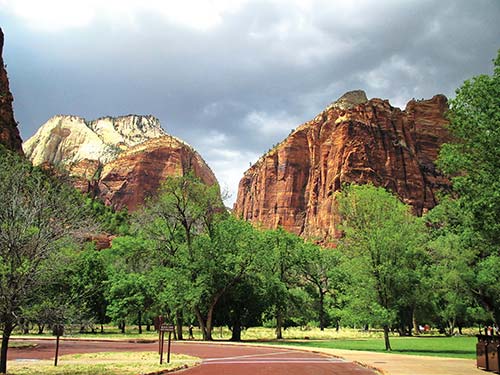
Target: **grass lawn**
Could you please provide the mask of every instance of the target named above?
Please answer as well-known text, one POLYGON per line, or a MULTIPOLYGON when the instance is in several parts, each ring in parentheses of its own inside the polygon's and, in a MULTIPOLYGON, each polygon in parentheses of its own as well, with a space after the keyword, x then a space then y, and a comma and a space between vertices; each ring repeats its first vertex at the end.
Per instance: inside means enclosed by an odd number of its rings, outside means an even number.
POLYGON ((172 354, 170 363, 166 364, 166 354, 165 354, 163 366, 159 364, 159 356, 157 353, 145 352, 134 352, 134 353, 122 352, 118 353, 109 352, 105 353, 99 353, 77 354, 61 356, 57 367, 53 366, 53 361, 40 361, 26 362, 8 361, 8 374, 15 375, 36 375, 40 374, 49 375, 130 375, 157 373, 161 371, 178 369, 194 365, 200 362, 198 358, 184 355, 172 354))
MULTIPOLYGON (((427 337, 391 337, 390 340, 393 354, 404 354, 463 358, 472 359, 476 358, 476 354, 475 350, 477 338, 464 336, 456 337, 445 337, 435 336, 427 337)), ((305 341, 296 341, 276 342, 274 343, 301 345, 301 346, 316 347, 338 349, 359 350, 379 352, 385 352, 384 342, 382 338, 351 339, 343 338, 342 339, 305 341)))

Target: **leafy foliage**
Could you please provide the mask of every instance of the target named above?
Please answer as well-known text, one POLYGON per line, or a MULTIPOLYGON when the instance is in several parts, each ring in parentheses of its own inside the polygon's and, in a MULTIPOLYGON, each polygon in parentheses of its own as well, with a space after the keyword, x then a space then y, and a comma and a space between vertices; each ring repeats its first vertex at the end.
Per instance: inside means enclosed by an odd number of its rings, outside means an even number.
POLYGON ((352 185, 345 188, 338 198, 339 212, 342 218, 342 227, 344 235, 340 248, 350 259, 349 263, 353 285, 350 289, 353 295, 350 297, 351 305, 355 310, 361 309, 367 319, 384 327, 386 342, 386 349, 390 350, 388 335, 388 328, 396 322, 400 307, 413 303, 419 284, 418 270, 424 255, 422 251, 425 239, 423 235, 424 229, 422 222, 412 215, 410 209, 385 190, 368 185, 360 186, 352 185))
POLYGON ((65 259, 58 256, 70 238, 84 238, 89 230, 83 197, 73 189, 45 175, 43 171, 31 165, 20 157, 1 148, 0 153, 0 328, 3 332, 2 350, 0 362, 0 372, 5 372, 8 341, 13 328, 18 324, 24 307, 28 306, 41 290, 50 268, 46 262, 65 259))
POLYGON ((452 202, 447 205, 455 207, 435 230, 435 235, 450 240, 455 236, 468 268, 472 272, 466 272, 465 287, 481 305, 492 314, 495 321, 500 322, 500 300, 497 286, 500 285, 500 264, 498 260, 500 255, 500 124, 500 50, 494 64, 493 75, 480 75, 465 82, 457 91, 456 98, 450 101, 450 131, 454 138, 453 142, 443 145, 439 157, 439 165, 444 171, 452 176, 454 194, 452 202))

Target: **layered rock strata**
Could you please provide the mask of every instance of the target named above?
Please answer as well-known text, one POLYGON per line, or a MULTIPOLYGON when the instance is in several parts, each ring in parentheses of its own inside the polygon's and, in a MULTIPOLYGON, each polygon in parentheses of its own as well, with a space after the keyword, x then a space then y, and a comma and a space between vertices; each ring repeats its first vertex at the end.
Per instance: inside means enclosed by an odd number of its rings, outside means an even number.
POLYGON ((6 66, 2 57, 4 41, 4 35, 2 30, 0 27, 0 143, 7 148, 16 152, 22 153, 22 143, 14 116, 12 102, 13 104, 13 97, 10 91, 8 78, 6 70, 6 66))
POLYGON ((191 172, 207 184, 211 185, 217 183, 214 174, 198 153, 189 145, 177 138, 169 135, 162 129, 158 120, 151 116, 130 115, 115 118, 107 117, 92 121, 74 116, 55 116, 48 121, 23 145, 26 154, 35 165, 58 165, 70 172, 74 186, 84 192, 101 199, 104 203, 117 209, 126 208, 132 212, 143 204, 146 198, 155 195, 162 181, 169 176, 179 176, 191 172))
POLYGON ((187 144, 172 136, 167 135, 152 139, 130 148, 119 155, 116 159, 104 164, 97 161, 85 159, 71 166, 70 173, 77 178, 74 184, 81 190, 100 197, 104 203, 117 209, 127 208, 130 212, 136 209, 148 198, 155 195, 161 183, 169 176, 181 176, 191 172, 207 185, 212 185, 217 183, 215 176, 208 166, 198 153, 187 144))
POLYGON ((448 139, 444 114, 447 109, 447 99, 442 95, 436 95, 431 100, 410 101, 404 111, 391 106, 387 100, 375 99, 368 100, 362 91, 348 93, 332 104, 314 119, 300 126, 281 143, 265 155, 245 173, 239 184, 237 200, 234 207, 235 213, 240 217, 269 228, 280 226, 291 232, 326 243, 337 237, 339 220, 335 208, 335 192, 340 190, 343 184, 354 183, 382 186, 396 193, 402 201, 412 206, 416 214, 420 214, 436 205, 436 194, 440 189, 449 189, 449 181, 436 170, 435 163, 440 145, 448 139))

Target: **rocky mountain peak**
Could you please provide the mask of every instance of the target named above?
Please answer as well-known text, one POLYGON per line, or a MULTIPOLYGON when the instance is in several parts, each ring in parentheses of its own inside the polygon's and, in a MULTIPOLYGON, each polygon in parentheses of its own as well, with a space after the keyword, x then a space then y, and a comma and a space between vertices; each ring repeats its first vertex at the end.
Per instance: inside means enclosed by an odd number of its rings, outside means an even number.
POLYGON ((25 142, 23 147, 27 157, 36 165, 44 163, 55 164, 71 164, 85 159, 107 162, 116 158, 120 152, 151 139, 167 135, 161 127, 159 120, 153 116, 130 115, 117 117, 104 117, 90 121, 78 116, 68 115, 57 115, 50 119, 38 130, 36 134, 25 142))
POLYGON ((344 94, 338 99, 330 105, 327 109, 335 108, 344 109, 349 109, 358 105, 368 102, 368 99, 364 90, 354 90, 348 92, 344 94))

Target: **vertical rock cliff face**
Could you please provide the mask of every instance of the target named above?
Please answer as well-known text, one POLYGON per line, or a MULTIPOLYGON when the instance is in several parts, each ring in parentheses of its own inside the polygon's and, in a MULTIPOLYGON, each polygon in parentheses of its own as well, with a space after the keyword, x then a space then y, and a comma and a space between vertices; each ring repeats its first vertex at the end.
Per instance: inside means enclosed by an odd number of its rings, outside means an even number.
POLYGON ((279 226, 294 233, 325 242, 337 236, 338 218, 335 213, 335 193, 345 183, 372 184, 385 187, 394 192, 406 203, 411 205, 418 215, 436 205, 436 192, 442 188, 449 188, 449 181, 437 172, 434 164, 440 145, 448 139, 444 114, 447 108, 447 99, 440 94, 429 100, 409 102, 404 111, 392 107, 387 100, 375 99, 367 100, 363 91, 355 91, 347 94, 331 105, 313 120, 302 125, 278 146, 266 154, 246 172, 240 182, 234 210, 237 215, 245 219, 272 228, 279 226))
POLYGON ((93 162, 86 159, 74 165, 71 169, 71 173, 75 176, 85 176, 76 180, 75 185, 83 191, 98 195, 106 204, 118 209, 126 208, 130 211, 137 209, 147 198, 155 195, 162 182, 169 176, 181 176, 191 172, 207 185, 212 185, 217 183, 215 176, 200 155, 187 144, 172 136, 167 135, 149 140, 125 151, 116 159, 105 164, 93 162))
POLYGON ((118 209, 126 208, 130 211, 137 209, 147 197, 155 195, 162 181, 169 176, 181 176, 191 171, 204 182, 209 185, 218 183, 213 173, 198 153, 188 145, 179 139, 169 135, 162 129, 158 120, 152 116, 129 115, 115 118, 107 117, 92 121, 74 116, 55 116, 45 123, 23 146, 27 157, 36 165, 58 165, 69 171, 76 187, 82 191, 102 199, 104 203, 118 209))
POLYGON ((2 53, 3 53, 4 35, 0 27, 0 143, 9 149, 22 154, 22 143, 17 126, 17 123, 14 118, 13 107, 12 108, 13 97, 9 89, 9 83, 2 53))

